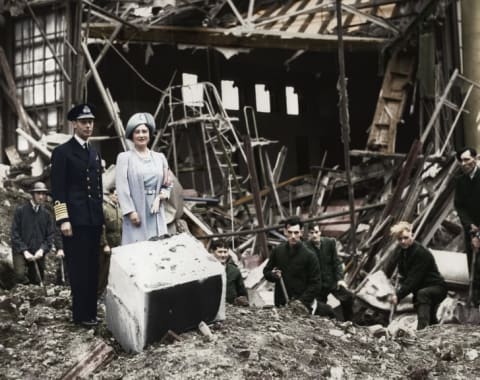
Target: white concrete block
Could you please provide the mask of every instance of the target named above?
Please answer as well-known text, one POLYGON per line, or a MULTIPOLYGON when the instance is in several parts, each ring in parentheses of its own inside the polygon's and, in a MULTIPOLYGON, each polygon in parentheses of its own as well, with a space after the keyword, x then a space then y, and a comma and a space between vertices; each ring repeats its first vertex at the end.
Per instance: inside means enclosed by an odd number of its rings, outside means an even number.
POLYGON ((444 251, 431 249, 433 255, 437 264, 440 273, 448 284, 463 285, 469 285, 469 271, 467 261, 467 256, 465 253, 459 252, 444 251))
POLYGON ((107 327, 126 351, 140 352, 148 344, 161 339, 169 329, 178 334, 197 327, 200 321, 208 322, 225 319, 225 306, 226 284, 225 269, 204 247, 201 243, 188 233, 183 233, 164 240, 139 242, 114 248, 112 254, 106 298, 106 311, 107 327))

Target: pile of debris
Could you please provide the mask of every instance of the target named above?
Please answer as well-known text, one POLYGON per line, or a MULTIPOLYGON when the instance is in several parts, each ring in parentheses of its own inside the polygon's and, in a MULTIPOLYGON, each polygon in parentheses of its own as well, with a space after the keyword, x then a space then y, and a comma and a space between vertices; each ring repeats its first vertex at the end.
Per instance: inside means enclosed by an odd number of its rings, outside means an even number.
POLYGON ((478 361, 480 335, 476 327, 456 325, 431 326, 420 332, 407 330, 395 337, 376 327, 361 327, 348 322, 339 322, 318 317, 298 315, 288 308, 244 308, 227 306, 227 319, 210 325, 210 333, 206 335, 193 331, 167 337, 161 342, 154 343, 137 355, 125 353, 115 341, 103 323, 94 330, 86 330, 70 323, 69 289, 48 284, 46 297, 39 286, 19 286, 10 291, 0 290, 0 365, 4 379, 45 378, 98 378, 107 379, 130 378, 158 378, 181 379, 216 378, 248 379, 299 378, 305 379, 330 378, 397 378, 426 379, 430 376, 454 379, 480 377, 478 361))

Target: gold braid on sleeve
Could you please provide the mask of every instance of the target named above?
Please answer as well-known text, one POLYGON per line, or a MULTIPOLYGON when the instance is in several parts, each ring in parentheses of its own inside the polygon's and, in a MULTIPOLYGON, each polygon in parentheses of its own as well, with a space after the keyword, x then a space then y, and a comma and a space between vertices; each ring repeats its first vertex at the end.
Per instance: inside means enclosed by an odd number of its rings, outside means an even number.
POLYGON ((69 219, 68 212, 66 203, 60 203, 59 201, 55 201, 54 206, 55 217, 56 221, 62 220, 63 219, 69 219))

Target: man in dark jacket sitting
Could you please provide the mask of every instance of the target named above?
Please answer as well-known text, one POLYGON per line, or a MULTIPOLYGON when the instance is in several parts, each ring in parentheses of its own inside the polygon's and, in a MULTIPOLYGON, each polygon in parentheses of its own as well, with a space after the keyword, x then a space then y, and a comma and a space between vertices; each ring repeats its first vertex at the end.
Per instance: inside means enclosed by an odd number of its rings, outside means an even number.
POLYGON ((346 284, 343 281, 344 276, 342 263, 337 254, 336 239, 321 236, 320 225, 314 224, 309 231, 309 241, 305 243, 308 248, 316 254, 319 264, 322 280, 321 292, 316 296, 318 305, 326 304, 329 293, 334 295, 339 300, 341 304, 344 320, 351 320, 352 316, 353 296, 346 288, 346 284))
POLYGON ((282 290, 281 281, 283 279, 288 297, 296 303, 309 310, 316 296, 320 292, 321 286, 321 273, 319 267, 318 261, 314 253, 307 248, 301 240, 302 234, 302 223, 298 217, 291 217, 284 222, 284 231, 287 241, 274 248, 271 253, 268 262, 263 270, 264 276, 269 282, 275 282, 274 298, 274 302, 276 306, 286 305, 286 300, 282 290))
POLYGON ((432 254, 429 250, 414 240, 412 230, 412 225, 407 222, 403 221, 398 223, 391 228, 391 233, 398 241, 399 246, 396 253, 398 260, 398 272, 400 276, 400 287, 396 290, 396 294, 390 296, 390 302, 396 304, 409 293, 413 293, 413 302, 417 313, 418 321, 417 329, 420 330, 431 324, 437 323, 436 316, 436 312, 439 305, 445 298, 447 294, 447 289, 445 281, 439 272, 436 263, 432 254))
POLYGON ((228 246, 224 240, 214 240, 211 245, 211 252, 221 264, 225 265, 226 275, 226 302, 240 306, 247 306, 249 305, 247 293, 242 276, 240 271, 231 258, 228 251, 228 246))

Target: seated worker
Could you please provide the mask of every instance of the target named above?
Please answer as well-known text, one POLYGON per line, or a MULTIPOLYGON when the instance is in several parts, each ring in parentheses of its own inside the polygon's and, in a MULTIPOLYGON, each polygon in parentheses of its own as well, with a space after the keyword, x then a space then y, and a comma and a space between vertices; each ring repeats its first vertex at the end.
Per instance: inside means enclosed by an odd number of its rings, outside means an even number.
MULTIPOLYGON (((314 224, 309 230, 309 240, 305 243, 308 248, 315 253, 319 262, 322 280, 321 292, 316 297, 318 305, 326 304, 329 293, 333 295, 340 301, 344 320, 351 320, 352 316, 353 298, 352 294, 346 289, 346 285, 343 281, 344 274, 342 264, 338 256, 335 239, 322 236, 319 224, 314 224)), ((319 309, 319 315, 326 314, 319 309)), ((325 315, 331 316, 329 312, 325 315)))
POLYGON ((398 258, 398 272, 400 276, 400 287, 396 290, 396 294, 390 295, 389 300, 392 304, 396 305, 399 301, 410 293, 413 293, 413 301, 416 311, 418 319, 417 329, 420 330, 431 324, 438 323, 436 317, 436 312, 439 305, 445 298, 447 294, 447 289, 445 281, 439 272, 436 263, 432 254, 429 250, 414 240, 412 230, 412 225, 402 220, 391 228, 391 235, 397 239, 399 246, 395 253, 398 258))
POLYGON ((112 248, 116 247, 121 245, 122 221, 122 214, 119 206, 117 194, 115 188, 112 188, 105 194, 103 202, 104 222, 100 245, 101 247, 101 251, 99 255, 99 274, 97 292, 98 297, 102 296, 106 288, 108 280, 108 276, 110 265, 111 252, 112 248))
POLYGON ((312 303, 321 289, 321 274, 317 258, 313 252, 307 248, 301 240, 302 236, 302 228, 303 224, 298 217, 291 217, 284 221, 284 231, 287 241, 279 245, 272 250, 268 262, 263 271, 264 277, 269 281, 275 283, 274 298, 274 302, 276 306, 286 305, 286 300, 285 295, 282 289, 282 278, 289 299, 293 300, 294 306, 305 311, 310 311, 312 303))
POLYGON ((52 215, 44 206, 48 191, 46 185, 42 182, 35 182, 31 190, 32 199, 26 203, 17 207, 15 211, 11 229, 11 236, 13 259, 13 264, 17 279, 17 282, 24 283, 40 284, 43 280, 45 263, 44 255, 48 253, 52 246, 55 232, 55 223, 52 215), (36 274, 38 270, 40 277, 36 274))
POLYGON ((247 306, 249 305, 246 288, 245 288, 243 279, 241 275, 240 271, 231 258, 228 252, 228 246, 224 240, 214 240, 211 244, 211 252, 221 264, 225 265, 226 273, 226 302, 240 306, 247 306))

